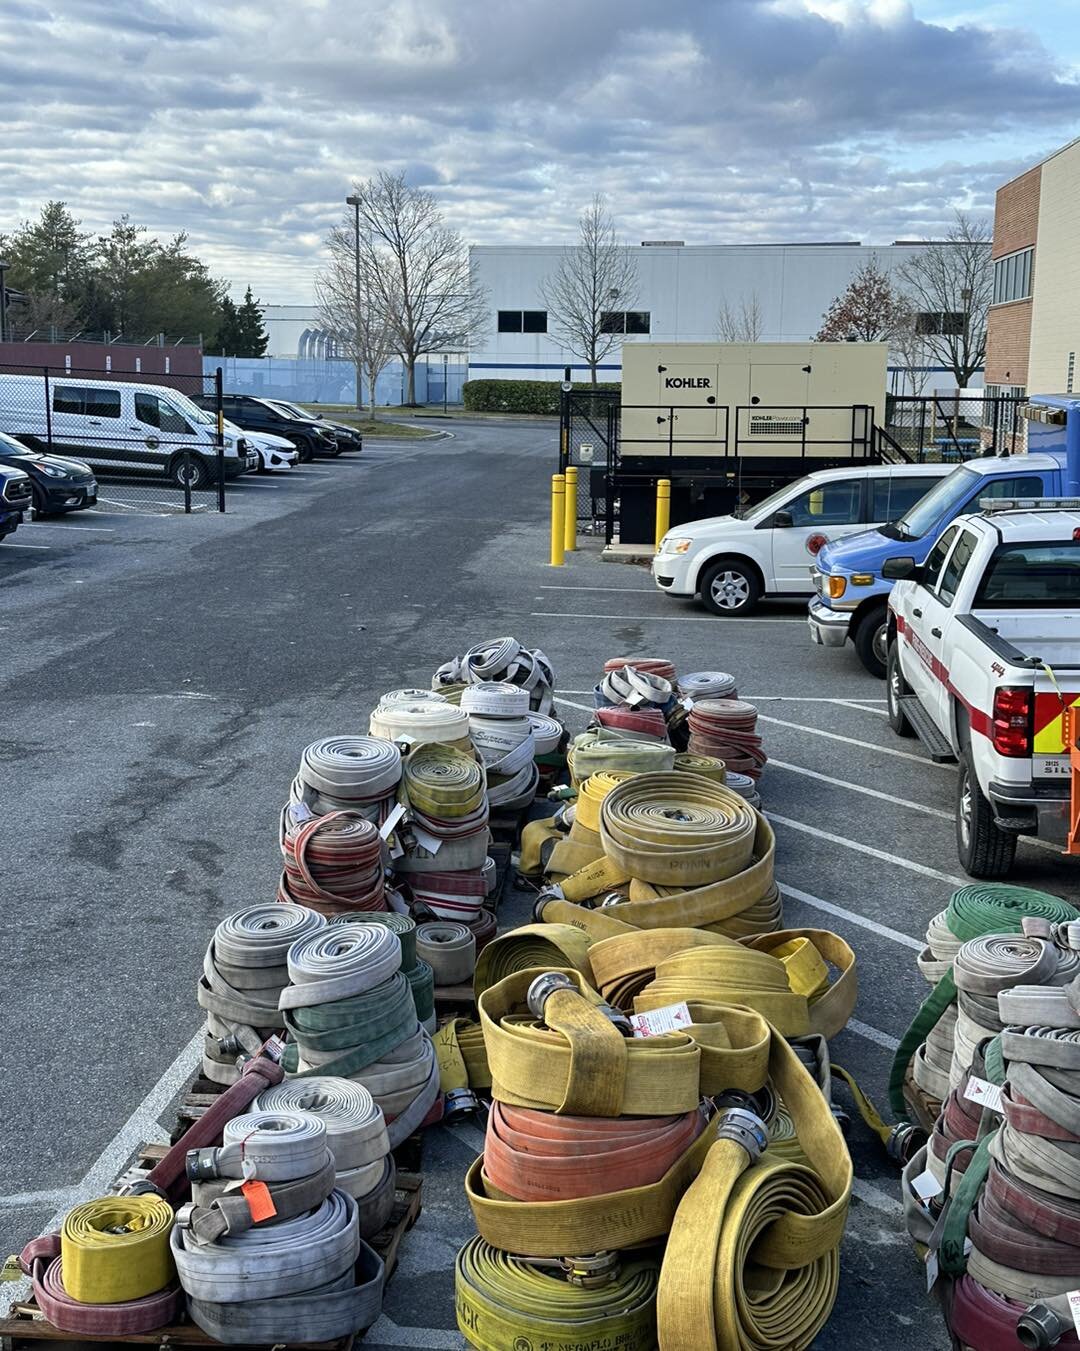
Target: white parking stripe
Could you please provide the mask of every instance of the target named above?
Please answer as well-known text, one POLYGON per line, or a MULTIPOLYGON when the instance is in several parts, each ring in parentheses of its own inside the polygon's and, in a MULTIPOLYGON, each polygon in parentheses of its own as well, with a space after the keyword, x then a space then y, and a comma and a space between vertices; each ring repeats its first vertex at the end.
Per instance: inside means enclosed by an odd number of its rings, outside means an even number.
POLYGON ((38 545, 28 544, 8 543, 3 546, 5 551, 9 549, 24 549, 47 550, 57 546, 53 545, 38 545))
POLYGON ((539 590, 554 590, 600 592, 623 594, 656 595, 656 590, 627 587, 600 587, 548 584, 541 584, 539 590))
POLYGON ((752 616, 730 619, 708 616, 636 615, 596 613, 541 612, 530 612, 530 617, 550 617, 564 619, 601 619, 625 621, 633 619, 643 622, 683 622, 726 623, 801 624, 806 621, 798 619, 776 618, 764 618, 752 616))
POLYGON ((850 1030, 892 1052, 896 1051, 900 1044, 899 1040, 855 1018, 851 1018, 845 1026, 845 1030, 850 1030))
POLYGON ((864 708, 863 705, 879 703, 884 704, 884 699, 863 698, 859 696, 851 696, 850 698, 813 696, 752 694, 748 693, 738 696, 743 699, 755 701, 774 701, 800 703, 804 702, 838 704, 844 704, 862 711, 878 712, 874 709, 864 708))
POLYGON ((955 887, 970 885, 971 879, 953 875, 875 848, 824 830, 819 827, 797 821, 767 810, 764 814, 769 820, 818 839, 933 879, 944 881, 955 887))
POLYGON ((822 899, 780 881, 779 886, 782 893, 799 902, 851 923, 917 952, 921 952, 925 943, 843 907, 822 899))
POLYGON ((90 527, 71 525, 65 523, 36 521, 26 528, 33 530, 48 529, 57 529, 65 531, 104 533, 115 533, 115 528, 103 527, 90 527))
POLYGON ((927 758, 893 748, 831 732, 824 729, 791 722, 759 713, 757 721, 769 723, 865 749, 910 761, 925 767, 953 771, 955 766, 935 762, 927 758))

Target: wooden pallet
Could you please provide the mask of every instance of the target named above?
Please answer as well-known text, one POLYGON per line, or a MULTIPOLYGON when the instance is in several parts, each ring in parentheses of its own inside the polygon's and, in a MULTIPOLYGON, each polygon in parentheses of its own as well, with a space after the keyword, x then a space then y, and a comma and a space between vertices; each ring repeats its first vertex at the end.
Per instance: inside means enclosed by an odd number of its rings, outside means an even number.
MULTIPOLYGON (((191 1323, 178 1323, 146 1333, 100 1337, 78 1336, 58 1328, 46 1321, 34 1299, 13 1305, 9 1318, 0 1320, 0 1351, 33 1351, 41 1342, 48 1342, 52 1351, 82 1351, 112 1345, 135 1345, 169 1347, 218 1347, 222 1345, 191 1323)), ((422 1210, 422 1179, 418 1173, 399 1172, 396 1179, 394 1207, 387 1225, 368 1243, 384 1261, 388 1282, 398 1266, 400 1244, 405 1234, 416 1222, 422 1210)), ((328 1341, 297 1344, 297 1351, 349 1351, 365 1334, 328 1341)), ((145 1144, 139 1154, 140 1166, 151 1167, 165 1154, 167 1146, 145 1144)), ((240 1347, 235 1351, 272 1351, 268 1345, 257 1347, 240 1347)), ((274 1351, 290 1351, 291 1344, 277 1343, 274 1351)))
POLYGON ((458 985, 435 987, 434 992, 435 1007, 437 1014, 451 1016, 469 1015, 476 1016, 476 1000, 472 982, 465 982, 458 985))

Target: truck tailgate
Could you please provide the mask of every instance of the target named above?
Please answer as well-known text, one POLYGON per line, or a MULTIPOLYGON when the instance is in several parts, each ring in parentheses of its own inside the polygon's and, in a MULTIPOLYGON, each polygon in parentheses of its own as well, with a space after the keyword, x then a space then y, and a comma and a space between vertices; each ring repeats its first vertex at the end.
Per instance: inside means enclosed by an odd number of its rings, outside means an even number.
POLYGON ((1080 673, 1075 670, 1056 675, 1057 688, 1045 672, 1040 671, 1036 674, 1032 773, 1035 778, 1052 777, 1069 777, 1070 761, 1064 739, 1064 707, 1080 705, 1080 673))

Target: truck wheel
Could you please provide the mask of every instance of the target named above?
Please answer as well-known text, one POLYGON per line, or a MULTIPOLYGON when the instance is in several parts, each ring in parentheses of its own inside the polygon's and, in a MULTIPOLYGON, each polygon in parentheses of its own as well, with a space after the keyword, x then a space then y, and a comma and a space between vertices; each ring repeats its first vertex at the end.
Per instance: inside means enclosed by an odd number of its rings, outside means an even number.
POLYGON ((888 616, 887 606, 881 606, 868 611, 862 618, 855 632, 853 640, 856 651, 865 668, 873 675, 883 679, 886 675, 888 616))
POLYGON ((182 489, 187 485, 194 491, 205 486, 209 479, 209 473, 203 461, 197 456, 192 456, 186 460, 182 455, 176 457, 170 467, 169 475, 177 486, 182 489))
POLYGON ((895 734, 904 738, 912 738, 916 734, 900 706, 899 700, 910 692, 901 670, 898 644, 895 640, 888 648, 886 680, 888 722, 895 734))
POLYGON ((724 617, 737 617, 751 612, 756 606, 761 594, 761 584, 755 569, 738 558, 720 559, 707 567, 700 580, 700 594, 703 606, 714 614, 724 617))
POLYGON ((970 748, 962 754, 959 766, 956 806, 956 835, 959 860, 965 871, 975 878, 998 879, 1008 876, 1013 866, 1017 840, 1015 834, 1001 830, 996 824, 992 807, 979 786, 970 748))

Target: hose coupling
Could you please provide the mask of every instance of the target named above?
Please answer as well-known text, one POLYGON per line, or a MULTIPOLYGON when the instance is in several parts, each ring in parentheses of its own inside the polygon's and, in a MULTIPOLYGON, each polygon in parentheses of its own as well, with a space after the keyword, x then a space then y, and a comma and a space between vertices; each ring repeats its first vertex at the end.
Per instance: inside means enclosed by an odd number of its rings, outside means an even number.
POLYGON ((908 1123, 900 1123, 892 1127, 885 1142, 886 1152, 893 1161, 902 1166, 906 1166, 910 1161, 927 1143, 928 1137, 921 1127, 908 1123))
POLYGON ((544 910, 547 904, 555 900, 560 899, 559 894, 551 890, 545 890, 540 892, 534 904, 533 911, 533 921, 540 924, 544 919, 544 910))
POLYGON ((219 1178, 219 1156, 221 1152, 220 1146, 188 1150, 186 1155, 185 1168, 187 1178, 193 1182, 211 1181, 219 1178))
POLYGON ((1018 1318, 1016 1329, 1017 1340, 1025 1347, 1038 1351, 1055 1346, 1070 1328, 1070 1324, 1051 1308, 1040 1302, 1029 1307, 1018 1318))
POLYGON ((768 1139, 765 1123, 754 1112, 735 1107, 724 1110, 718 1118, 716 1136, 717 1140, 731 1140, 741 1146, 749 1156, 752 1163, 758 1160, 767 1147, 768 1139))
POLYGON ((528 988, 527 1003, 530 1010, 539 1021, 544 1021, 544 1010, 548 997, 558 989, 576 989, 566 975, 560 972, 546 972, 535 978, 528 988))
POLYGON ((568 1283, 584 1289, 597 1288, 611 1283, 619 1273, 618 1253, 611 1251, 603 1251, 594 1255, 583 1257, 565 1257, 560 1261, 568 1283))
POLYGON ((452 1120, 468 1115, 477 1114, 484 1110, 484 1105, 474 1092, 468 1088, 448 1090, 444 1096, 443 1120, 452 1120))
POLYGON ((117 1194, 125 1196, 154 1195, 165 1201, 169 1200, 168 1193, 147 1179, 137 1179, 117 1187, 117 1194))
POLYGON ((722 1112, 733 1109, 743 1110, 759 1118, 766 1125, 775 1114, 776 1106, 775 1094, 767 1081, 760 1089, 753 1093, 735 1089, 728 1089, 719 1094, 712 1100, 717 1111, 722 1112))
POLYGON ((633 1037, 634 1032, 632 1023, 628 1015, 615 1008, 607 1002, 602 1002, 596 1008, 609 1020, 624 1037, 633 1037))

